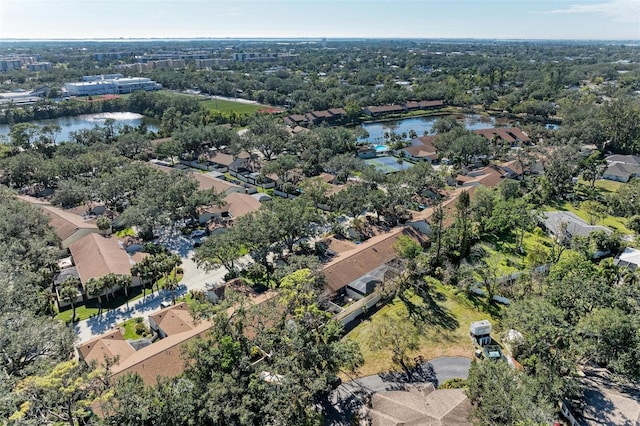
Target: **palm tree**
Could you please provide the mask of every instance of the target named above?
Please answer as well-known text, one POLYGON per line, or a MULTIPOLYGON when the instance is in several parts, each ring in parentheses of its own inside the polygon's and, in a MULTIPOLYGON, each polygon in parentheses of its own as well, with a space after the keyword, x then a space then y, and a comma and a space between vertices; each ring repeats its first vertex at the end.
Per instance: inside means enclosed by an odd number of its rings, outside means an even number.
POLYGON ((172 302, 175 306, 176 301, 175 292, 178 289, 179 285, 177 278, 175 274, 171 274, 165 278, 164 283, 164 288, 170 291, 171 292, 172 302))
POLYGON ((71 324, 75 323, 76 311, 76 307, 75 303, 78 295, 78 290, 81 283, 80 279, 74 276, 70 276, 63 282, 59 292, 61 298, 70 302, 72 309, 72 315, 71 324))
POLYGON ((86 286, 86 290, 88 294, 92 297, 98 297, 99 309, 98 315, 102 314, 102 299, 101 295, 106 288, 105 281, 101 278, 92 278, 87 281, 86 286))

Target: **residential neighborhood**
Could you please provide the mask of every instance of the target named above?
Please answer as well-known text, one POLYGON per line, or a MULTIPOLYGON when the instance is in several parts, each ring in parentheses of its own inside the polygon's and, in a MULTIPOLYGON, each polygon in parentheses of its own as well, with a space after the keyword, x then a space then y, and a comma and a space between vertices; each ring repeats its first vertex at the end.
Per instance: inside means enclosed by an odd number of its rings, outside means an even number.
POLYGON ((508 40, 373 39, 205 39, 0 42, 0 290, 1 416, 8 424, 131 425, 534 425, 632 425, 640 421, 639 388, 640 254, 640 49, 627 43, 508 40))

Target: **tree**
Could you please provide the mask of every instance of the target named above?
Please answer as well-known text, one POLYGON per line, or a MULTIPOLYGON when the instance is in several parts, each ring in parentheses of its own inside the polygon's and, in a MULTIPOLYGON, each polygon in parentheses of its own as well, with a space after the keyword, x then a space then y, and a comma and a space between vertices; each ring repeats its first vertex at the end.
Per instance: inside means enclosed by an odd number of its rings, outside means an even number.
POLYGON ((459 248, 460 257, 463 258, 467 255, 470 246, 469 239, 470 241, 471 225, 470 217, 471 211, 471 202, 469 194, 467 191, 462 191, 459 195, 456 201, 456 229, 458 230, 460 239, 459 248))
POLYGON ((585 211, 587 215, 589 224, 594 225, 601 220, 607 216, 607 208, 602 204, 596 201, 591 200, 587 200, 580 203, 580 209, 585 211))
POLYGON ((293 155, 285 154, 278 157, 274 160, 265 165, 261 171, 264 174, 275 173, 282 182, 283 186, 289 182, 289 172, 297 167, 300 161, 293 155))
POLYGON ((640 234, 640 215, 633 215, 627 222, 627 227, 636 233, 636 234, 640 234))
POLYGON ((594 151, 592 154, 581 162, 580 167, 582 171, 582 178, 589 182, 589 187, 592 192, 595 187, 596 180, 600 178, 606 169, 608 164, 607 164, 606 160, 602 158, 602 154, 598 151, 594 151))
POLYGON ((51 321, 50 318, 37 316, 30 309, 18 309, 3 306, 0 315, 0 369, 15 377, 24 377, 42 370, 56 363, 66 359, 73 349, 74 334, 71 330, 59 321, 51 321))
POLYGON ((20 405, 20 409, 11 416, 10 420, 15 421, 33 420, 41 424, 49 424, 65 422, 71 426, 75 426, 90 415, 89 407, 93 399, 98 396, 100 391, 104 389, 104 382, 98 378, 104 373, 100 371, 90 372, 86 365, 75 360, 60 363, 49 372, 42 375, 30 376, 22 380, 16 387, 15 392, 23 402, 20 405))
POLYGON ((21 148, 26 150, 32 147, 36 140, 37 135, 40 130, 40 126, 30 123, 19 123, 12 126, 9 134, 11 143, 15 148, 21 148))
POLYGON ((85 284, 85 288, 88 295, 92 297, 98 297, 99 310, 98 315, 102 314, 102 295, 107 289, 105 281, 101 278, 90 278, 85 284))
POLYGON ((576 331, 580 337, 579 349, 583 362, 606 366, 613 372, 636 381, 640 376, 640 362, 635 355, 640 343, 633 317, 620 309, 612 308, 602 308, 593 311, 580 320, 576 327, 576 331))
POLYGON ((99 216, 96 221, 96 225, 103 235, 107 234, 107 231, 109 231, 111 227, 111 222, 108 218, 104 216, 99 216))
POLYGON ((467 381, 467 395, 474 406, 473 417, 479 424, 507 426, 530 422, 537 424, 550 424, 555 416, 554 403, 545 395, 538 391, 536 381, 524 374, 512 369, 504 362, 489 362, 472 362, 467 381))
POLYGON ((170 158, 172 165, 175 165, 175 158, 183 153, 184 149, 181 143, 175 139, 171 138, 172 139, 165 140, 159 143, 156 147, 155 151, 158 156, 162 158, 170 158))
POLYGON ((72 309, 72 315, 71 324, 75 323, 76 313, 76 301, 79 293, 79 289, 81 285, 81 282, 79 278, 74 276, 68 276, 62 284, 59 293, 61 298, 68 301, 71 305, 72 309))
POLYGON ((418 333, 414 325, 407 319, 402 319, 389 315, 383 317, 375 324, 373 329, 370 343, 373 349, 390 351, 392 355, 392 362, 401 367, 406 374, 408 379, 411 379, 411 370, 409 367, 409 354, 419 347, 418 333))
POLYGON ((226 269, 231 277, 237 274, 235 262, 243 254, 242 234, 236 231, 237 228, 231 228, 225 232, 212 236, 204 241, 203 244, 195 249, 194 259, 197 265, 209 271, 222 267, 226 269))
POLYGON ((300 186, 302 190, 303 196, 311 200, 315 207, 319 207, 321 203, 322 204, 326 203, 327 198, 326 194, 330 186, 323 181, 321 177, 315 177, 306 179, 302 182, 300 186))

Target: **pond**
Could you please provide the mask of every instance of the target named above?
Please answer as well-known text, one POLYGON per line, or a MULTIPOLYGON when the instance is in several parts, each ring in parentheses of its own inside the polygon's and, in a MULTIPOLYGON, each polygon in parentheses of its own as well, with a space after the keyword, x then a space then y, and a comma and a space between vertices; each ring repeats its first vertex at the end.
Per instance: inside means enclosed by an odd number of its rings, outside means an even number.
POLYGON ((497 119, 494 117, 475 114, 468 114, 466 115, 434 116, 428 117, 416 117, 399 120, 371 123, 366 123, 361 126, 369 133, 369 137, 359 139, 359 142, 369 142, 379 144, 383 142, 385 133, 392 132, 399 134, 406 133, 408 138, 409 130, 414 130, 418 136, 423 136, 425 131, 430 135, 434 124, 439 118, 450 117, 454 117, 459 121, 463 122, 466 128, 470 130, 475 130, 499 127, 506 127, 510 121, 503 119, 497 119))
MULTIPOLYGON (((61 131, 57 138, 57 142, 68 141, 71 132, 83 129, 90 129, 97 125, 100 126, 104 125, 106 119, 112 118, 116 121, 116 125, 121 126, 127 125, 137 127, 144 122, 149 131, 157 131, 158 127, 153 121, 142 115, 130 112, 108 112, 101 113, 82 115, 71 117, 62 117, 54 119, 30 121, 30 123, 42 126, 56 124, 61 127, 61 131)), ((7 138, 11 127, 10 125, 0 125, 0 140, 7 138)))

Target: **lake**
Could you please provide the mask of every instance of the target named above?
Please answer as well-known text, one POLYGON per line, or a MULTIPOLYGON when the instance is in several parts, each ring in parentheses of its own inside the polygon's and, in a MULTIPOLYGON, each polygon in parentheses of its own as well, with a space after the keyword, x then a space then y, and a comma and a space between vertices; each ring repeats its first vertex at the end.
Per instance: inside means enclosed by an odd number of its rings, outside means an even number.
MULTIPOLYGON (((142 115, 129 112, 108 112, 101 113, 82 115, 71 117, 62 117, 54 119, 30 121, 30 123, 42 126, 53 124, 57 124, 61 127, 61 131, 56 140, 60 142, 69 140, 69 133, 83 129, 90 129, 97 125, 100 126, 104 125, 106 119, 111 118, 116 120, 116 124, 122 126, 126 124, 131 126, 136 127, 144 122, 149 130, 154 132, 158 130, 158 126, 150 123, 149 119, 142 115)), ((10 125, 0 125, 0 140, 4 136, 8 136, 10 129, 10 125)))
POLYGON ((458 121, 463 122, 466 128, 470 130, 475 130, 507 126, 509 121, 489 116, 489 117, 476 114, 467 114, 465 115, 418 117, 410 118, 394 121, 390 121, 362 124, 362 127, 369 133, 369 137, 359 139, 360 142, 368 141, 372 143, 379 143, 384 142, 384 134, 392 131, 398 134, 406 132, 408 136, 410 130, 414 130, 418 136, 422 136, 425 131, 430 134, 434 124, 440 117, 455 117, 458 121))

